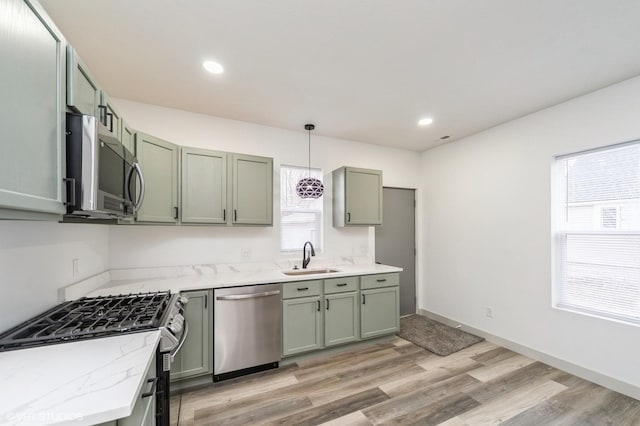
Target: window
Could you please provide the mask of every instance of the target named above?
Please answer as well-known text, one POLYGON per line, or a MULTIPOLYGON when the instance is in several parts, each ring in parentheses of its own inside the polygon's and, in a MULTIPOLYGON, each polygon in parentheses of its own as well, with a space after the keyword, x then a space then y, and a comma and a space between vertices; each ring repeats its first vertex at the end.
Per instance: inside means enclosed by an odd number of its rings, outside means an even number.
POLYGON ((281 165, 281 181, 280 206, 281 214, 281 251, 294 251, 301 250, 306 241, 311 241, 317 251, 321 250, 322 240, 322 225, 323 199, 301 199, 296 192, 296 184, 302 178, 309 176, 322 180, 322 173, 320 169, 281 165))
POLYGON ((554 297, 556 306, 623 321, 640 324, 640 140, 597 150, 559 157, 556 162, 556 247, 557 265, 554 297))

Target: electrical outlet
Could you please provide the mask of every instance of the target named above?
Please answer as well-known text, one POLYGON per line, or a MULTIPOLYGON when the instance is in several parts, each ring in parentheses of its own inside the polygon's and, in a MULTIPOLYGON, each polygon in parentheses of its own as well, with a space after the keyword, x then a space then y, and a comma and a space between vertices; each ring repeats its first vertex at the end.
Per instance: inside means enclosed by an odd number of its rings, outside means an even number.
POLYGON ((493 308, 490 306, 486 306, 485 311, 485 313, 486 317, 491 318, 493 318, 493 308))
POLYGON ((78 258, 74 258, 72 261, 72 275, 73 277, 77 277, 79 274, 79 260, 78 258))
POLYGON ((251 249, 249 248, 242 248, 240 252, 240 256, 241 260, 246 261, 252 260, 251 259, 251 249))

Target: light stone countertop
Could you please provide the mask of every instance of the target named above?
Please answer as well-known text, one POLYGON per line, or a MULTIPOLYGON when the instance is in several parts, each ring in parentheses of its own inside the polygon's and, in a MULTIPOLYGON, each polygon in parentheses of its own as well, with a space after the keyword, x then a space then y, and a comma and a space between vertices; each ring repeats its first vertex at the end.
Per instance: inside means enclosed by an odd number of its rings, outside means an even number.
MULTIPOLYGON (((129 416, 134 406, 146 372, 153 358, 160 336, 160 331, 151 331, 4 352, 0 352, 0 425, 88 425, 105 422, 129 416)), ((341 277, 400 272, 401 268, 378 264, 365 263, 330 266, 338 272, 300 276, 286 276, 280 268, 266 268, 262 265, 245 266, 211 265, 109 271, 64 289, 63 294, 67 300, 73 298, 169 290, 175 292, 274 283, 281 283, 341 277)), ((309 269, 323 268, 327 265, 312 265, 309 269)))
POLYGON ((126 417, 131 414, 148 368, 156 368, 151 365, 160 337, 158 330, 108 337, 15 350, 0 353, 0 425, 91 425, 126 417))
MULTIPOLYGON (((286 276, 281 269, 264 269, 239 271, 207 269, 203 266, 199 267, 195 274, 173 276, 168 278, 146 278, 118 279, 109 281, 85 295, 91 297, 144 292, 163 291, 169 290, 173 293, 188 291, 263 284, 280 283, 364 275, 399 272, 403 268, 377 264, 358 264, 354 265, 347 265, 331 266, 332 269, 338 270, 338 272, 296 276, 286 276)), ((119 276, 127 276, 120 272, 119 276)), ((316 269, 312 266, 308 269, 316 269)))

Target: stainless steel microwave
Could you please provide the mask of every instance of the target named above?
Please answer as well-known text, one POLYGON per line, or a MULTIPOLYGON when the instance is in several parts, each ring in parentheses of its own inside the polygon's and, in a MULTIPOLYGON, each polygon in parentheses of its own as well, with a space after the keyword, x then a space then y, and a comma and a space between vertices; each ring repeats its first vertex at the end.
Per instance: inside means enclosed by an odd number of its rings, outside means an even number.
POLYGON ((66 151, 67 215, 101 219, 133 216, 140 207, 144 198, 144 179, 142 170, 134 155, 117 139, 112 136, 107 128, 93 116, 71 113, 66 114, 66 151))

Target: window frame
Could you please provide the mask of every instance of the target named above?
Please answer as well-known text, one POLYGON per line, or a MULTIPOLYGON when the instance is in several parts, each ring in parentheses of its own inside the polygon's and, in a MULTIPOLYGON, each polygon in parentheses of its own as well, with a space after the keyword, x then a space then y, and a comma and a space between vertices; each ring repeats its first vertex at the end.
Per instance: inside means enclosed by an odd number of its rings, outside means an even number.
POLYGON ((282 199, 283 195, 282 168, 297 169, 308 171, 309 169, 317 175, 315 177, 323 181, 323 173, 321 168, 286 164, 280 164, 280 197, 279 214, 280 222, 279 249, 281 254, 290 254, 297 253, 302 250, 302 246, 294 248, 283 248, 283 234, 284 232, 283 213, 295 213, 297 212, 315 214, 317 219, 313 222, 318 225, 318 241, 313 243, 315 252, 318 254, 322 253, 324 245, 324 208, 323 195, 318 202, 320 207, 319 209, 311 209, 295 207, 283 207, 282 199))
POLYGON ((551 301, 552 308, 633 326, 640 327, 640 311, 633 320, 628 316, 617 315, 612 312, 605 312, 562 303, 561 296, 565 266, 567 262, 565 258, 567 240, 570 235, 583 235, 640 236, 640 229, 620 229, 622 206, 629 203, 624 201, 620 202, 613 200, 603 201, 596 206, 593 221, 598 224, 597 229, 587 230, 572 229, 568 226, 561 226, 566 224, 566 197, 564 201, 560 196, 565 195, 568 188, 560 189, 560 184, 567 181, 567 173, 560 173, 559 166, 565 159, 578 157, 582 155, 623 148, 630 146, 640 146, 640 139, 556 156, 552 160, 551 222, 552 240, 551 254, 552 288, 551 301), (616 207, 616 228, 607 229, 602 226, 602 209, 616 207))

